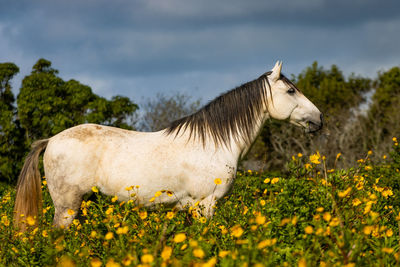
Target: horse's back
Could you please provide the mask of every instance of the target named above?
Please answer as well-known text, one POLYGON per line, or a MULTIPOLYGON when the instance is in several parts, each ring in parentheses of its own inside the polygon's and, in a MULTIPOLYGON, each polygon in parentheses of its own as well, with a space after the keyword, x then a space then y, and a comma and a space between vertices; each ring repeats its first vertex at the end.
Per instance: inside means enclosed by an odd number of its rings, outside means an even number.
POLYGON ((78 186, 84 191, 94 185, 102 168, 102 159, 105 152, 113 153, 107 150, 113 143, 120 146, 123 142, 120 140, 126 139, 135 134, 137 132, 110 127, 92 124, 84 124, 67 129, 51 138, 50 139, 44 155, 44 160, 45 174, 50 184, 56 184, 65 183, 78 186))

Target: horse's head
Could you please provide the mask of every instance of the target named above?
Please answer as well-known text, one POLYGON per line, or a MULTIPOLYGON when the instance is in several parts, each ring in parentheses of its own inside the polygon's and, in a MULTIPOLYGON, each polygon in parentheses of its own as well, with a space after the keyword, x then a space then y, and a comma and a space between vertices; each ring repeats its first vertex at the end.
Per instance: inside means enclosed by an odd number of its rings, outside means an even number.
POLYGON ((289 119, 291 123, 305 128, 307 132, 315 132, 321 129, 323 124, 323 115, 313 103, 305 97, 295 85, 284 76, 281 74, 282 62, 278 61, 272 70, 268 73, 267 78, 269 83, 270 91, 268 94, 270 97, 267 106, 267 111, 270 117, 275 119, 284 120, 289 119))

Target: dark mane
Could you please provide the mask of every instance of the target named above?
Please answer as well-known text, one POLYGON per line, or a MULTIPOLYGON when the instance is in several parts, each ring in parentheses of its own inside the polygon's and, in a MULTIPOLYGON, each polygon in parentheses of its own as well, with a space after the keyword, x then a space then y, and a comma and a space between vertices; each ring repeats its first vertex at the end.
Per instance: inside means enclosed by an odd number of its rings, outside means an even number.
MULTIPOLYGON (((250 144, 253 133, 254 125, 261 120, 263 107, 267 102, 266 83, 271 92, 271 88, 267 77, 272 72, 267 72, 255 80, 246 83, 221 95, 210 102, 194 114, 184 117, 173 122, 165 129, 167 135, 173 134, 176 136, 181 132, 189 131, 190 135, 189 138, 199 138, 204 145, 207 138, 211 138, 216 145, 228 145, 232 137, 235 142, 244 141, 250 144)), ((294 86, 285 76, 281 75, 281 79, 286 83, 294 86)))

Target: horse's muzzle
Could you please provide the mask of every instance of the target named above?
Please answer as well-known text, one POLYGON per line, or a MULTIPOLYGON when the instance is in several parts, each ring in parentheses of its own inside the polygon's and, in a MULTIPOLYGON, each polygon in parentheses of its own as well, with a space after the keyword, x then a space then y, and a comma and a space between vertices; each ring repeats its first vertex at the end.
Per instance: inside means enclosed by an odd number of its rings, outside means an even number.
POLYGON ((322 129, 323 125, 323 117, 322 112, 318 121, 314 120, 310 120, 307 122, 307 126, 306 131, 308 133, 313 133, 318 131, 322 129))

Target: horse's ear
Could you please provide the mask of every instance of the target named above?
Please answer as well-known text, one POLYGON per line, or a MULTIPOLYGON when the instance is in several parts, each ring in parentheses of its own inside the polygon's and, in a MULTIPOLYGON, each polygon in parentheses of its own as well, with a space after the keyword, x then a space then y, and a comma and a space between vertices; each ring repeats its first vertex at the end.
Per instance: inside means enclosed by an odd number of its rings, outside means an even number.
POLYGON ((270 79, 273 81, 277 81, 280 77, 281 70, 282 66, 282 62, 281 61, 277 61, 275 65, 271 71, 273 72, 270 75, 270 79))

